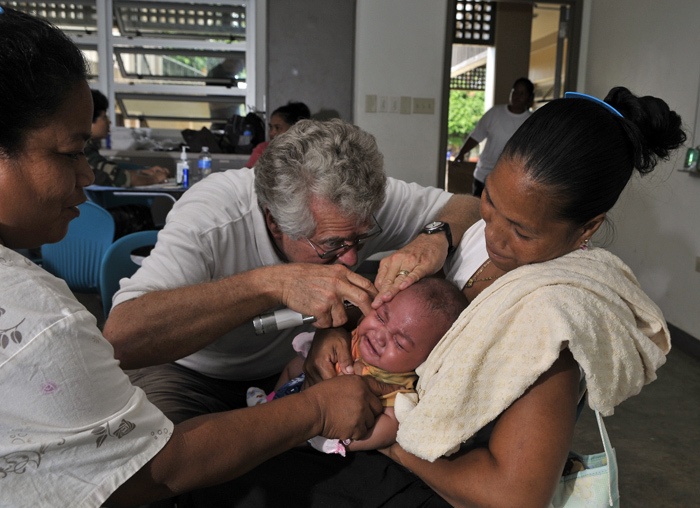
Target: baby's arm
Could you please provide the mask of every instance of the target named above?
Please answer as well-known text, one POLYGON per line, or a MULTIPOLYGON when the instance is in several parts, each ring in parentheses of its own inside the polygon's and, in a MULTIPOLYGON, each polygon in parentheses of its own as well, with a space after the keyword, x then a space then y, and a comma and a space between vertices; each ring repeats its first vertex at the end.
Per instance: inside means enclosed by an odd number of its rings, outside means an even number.
MULTIPOLYGON (((315 332, 301 332, 293 339, 292 344, 293 349, 299 354, 288 363, 280 375, 274 389, 277 390, 286 383, 302 374, 303 372, 303 366, 315 334, 315 332)), ((305 381, 304 385, 306 388, 307 384, 305 381)))
POLYGON ((290 361, 285 367, 280 376, 274 388, 274 391, 278 389, 286 383, 291 380, 299 376, 303 371, 304 358, 298 355, 290 361))
POLYGON ((393 444, 396 440, 396 436, 398 428, 398 421, 396 420, 393 407, 386 407, 382 415, 377 418, 376 423, 367 438, 361 440, 353 441, 345 448, 350 451, 373 450, 384 448, 393 444))

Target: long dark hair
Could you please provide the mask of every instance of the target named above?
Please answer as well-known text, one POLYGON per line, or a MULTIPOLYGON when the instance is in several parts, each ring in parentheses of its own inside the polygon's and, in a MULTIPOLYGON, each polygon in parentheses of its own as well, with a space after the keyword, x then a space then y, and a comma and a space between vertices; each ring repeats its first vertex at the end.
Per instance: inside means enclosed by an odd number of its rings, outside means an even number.
POLYGON ((624 87, 614 87, 604 100, 621 113, 621 118, 596 102, 580 98, 557 99, 543 106, 530 116, 507 143, 501 156, 522 164, 526 173, 537 182, 548 187, 557 205, 557 218, 569 221, 576 225, 583 225, 593 218, 610 210, 616 202, 635 169, 644 174, 652 171, 660 159, 667 159, 671 151, 685 143, 686 135, 681 126, 681 118, 661 99, 649 96, 637 97, 624 87))

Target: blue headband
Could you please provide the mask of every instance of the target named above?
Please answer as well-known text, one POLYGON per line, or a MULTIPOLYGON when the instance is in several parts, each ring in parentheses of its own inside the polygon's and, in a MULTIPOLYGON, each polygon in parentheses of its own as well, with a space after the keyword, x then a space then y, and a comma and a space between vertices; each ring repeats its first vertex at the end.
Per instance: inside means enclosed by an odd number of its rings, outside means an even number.
POLYGON ((622 114, 616 109, 612 106, 604 101, 596 97, 589 95, 581 93, 575 92, 566 92, 564 95, 565 98, 575 98, 587 100, 594 102, 602 106, 614 114, 620 117, 624 118, 622 114))

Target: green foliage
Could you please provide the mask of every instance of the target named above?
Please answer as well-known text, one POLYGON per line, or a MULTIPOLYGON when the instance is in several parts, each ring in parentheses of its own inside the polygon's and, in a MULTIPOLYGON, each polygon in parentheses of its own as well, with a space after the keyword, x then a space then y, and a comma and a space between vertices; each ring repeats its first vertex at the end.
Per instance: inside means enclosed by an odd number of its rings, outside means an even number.
POLYGON ((208 57, 197 56, 193 56, 175 55, 173 59, 187 66, 192 68, 197 69, 205 75, 207 72, 210 65, 208 57))
POLYGON ((457 152, 463 143, 469 133, 473 131, 478 121, 484 113, 484 91, 451 90, 450 95, 448 122, 448 144, 452 150, 453 154, 457 152))

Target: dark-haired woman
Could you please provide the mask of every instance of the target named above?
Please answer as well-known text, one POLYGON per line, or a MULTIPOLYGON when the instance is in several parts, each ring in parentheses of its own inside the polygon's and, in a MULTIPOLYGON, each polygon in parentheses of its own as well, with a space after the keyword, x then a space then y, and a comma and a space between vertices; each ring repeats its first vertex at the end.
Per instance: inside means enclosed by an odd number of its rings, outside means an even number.
POLYGON ((544 506, 550 502, 572 442, 577 406, 585 383, 589 406, 605 415, 613 414, 614 407, 653 381, 670 348, 669 330, 659 309, 642 291, 630 269, 616 256, 590 244, 591 237, 598 229, 636 169, 643 175, 685 141, 680 117, 657 97, 637 97, 623 87, 612 88, 604 101, 580 94, 554 101, 537 110, 510 139, 486 183, 481 203, 482 221, 465 234, 461 248, 468 250, 481 243, 486 250, 469 270, 458 266, 448 275, 462 283, 471 304, 419 370, 419 400, 400 411, 398 442, 387 453, 416 474, 443 498, 455 505, 544 506))
MULTIPOLYGON (((624 88, 613 88, 604 101, 583 95, 552 101, 534 113, 509 140, 493 172, 487 178, 481 201, 482 220, 465 233, 445 275, 461 287, 471 303, 418 370, 417 395, 398 395, 394 409, 400 424, 396 443, 383 452, 396 462, 374 452, 357 452, 343 460, 295 449, 265 463, 230 485, 225 498, 232 501, 239 491, 264 493, 269 502, 340 507, 547 506, 552 498, 572 443, 578 405, 587 389, 588 405, 608 416, 614 407, 653 381, 670 348, 669 330, 659 309, 641 289, 630 269, 616 256, 590 242, 634 172, 646 173, 685 141, 680 117, 657 97, 637 97, 624 88), (304 471, 289 482, 278 481, 284 471, 304 471)), ((331 364, 310 368, 314 358, 328 357, 342 368, 352 361, 337 332, 315 343, 305 369, 312 380, 333 376, 331 364)))
POLYGON ((318 434, 341 438, 364 437, 383 407, 368 386, 374 382, 349 375, 259 407, 212 414, 175 426, 148 400, 142 390, 132 386, 114 358, 113 348, 102 336, 93 317, 73 296, 64 282, 47 273, 13 250, 58 241, 66 235, 69 222, 80 214, 78 206, 86 200, 83 189, 95 178, 82 150, 90 136, 92 101, 82 53, 61 31, 46 21, 0 6, 0 243, 0 380, 3 394, 0 406, 0 507, 84 507, 137 505, 231 479, 264 460, 318 434))
POLYGON ((109 105, 107 97, 98 90, 91 90, 93 102, 93 110, 91 138, 85 147, 85 155, 95 174, 95 184, 105 186, 115 186, 124 187, 143 186, 166 182, 170 171, 160 166, 138 169, 129 169, 110 161, 99 153, 102 140, 110 134, 111 121, 107 115, 107 110, 109 105))
POLYGON ((265 141, 256 145, 245 167, 252 168, 269 144, 276 136, 285 132, 293 125, 302 119, 309 119, 311 116, 310 110, 306 104, 302 102, 290 102, 274 110, 270 117, 269 126, 269 133, 270 141, 265 141))

